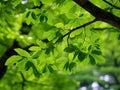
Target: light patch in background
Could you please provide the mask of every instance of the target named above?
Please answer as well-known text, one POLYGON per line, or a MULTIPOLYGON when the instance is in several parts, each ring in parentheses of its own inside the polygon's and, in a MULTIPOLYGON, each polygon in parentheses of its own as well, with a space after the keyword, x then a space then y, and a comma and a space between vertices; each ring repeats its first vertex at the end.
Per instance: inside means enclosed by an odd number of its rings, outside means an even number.
POLYGON ((29 0, 22 0, 21 4, 26 4, 28 1, 29 0))
POLYGON ((82 87, 77 90, 87 90, 87 87, 82 87))

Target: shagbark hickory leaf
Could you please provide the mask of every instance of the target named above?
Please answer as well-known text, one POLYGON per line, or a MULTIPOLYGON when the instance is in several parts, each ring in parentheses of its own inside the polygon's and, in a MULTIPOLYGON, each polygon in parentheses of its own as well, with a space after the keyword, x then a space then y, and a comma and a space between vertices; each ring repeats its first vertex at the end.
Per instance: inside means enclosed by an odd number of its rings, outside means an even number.
POLYGON ((18 49, 14 49, 19 55, 27 58, 30 58, 31 56, 28 52, 20 48, 16 48, 18 49))

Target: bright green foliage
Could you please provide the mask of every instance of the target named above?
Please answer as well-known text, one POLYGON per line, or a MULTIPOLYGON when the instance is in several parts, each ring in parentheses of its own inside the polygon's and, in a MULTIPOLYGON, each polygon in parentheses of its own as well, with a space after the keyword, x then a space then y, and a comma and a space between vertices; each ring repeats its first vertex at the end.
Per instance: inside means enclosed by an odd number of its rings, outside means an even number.
MULTIPOLYGON (((120 63, 119 53, 120 49, 119 45, 120 41, 120 34, 119 30, 105 23, 101 22, 95 22, 85 27, 82 27, 72 32, 71 30, 88 22, 94 20, 94 17, 87 12, 82 8, 77 5, 73 0, 1 0, 0 3, 0 60, 2 60, 1 57, 5 55, 8 50, 7 57, 10 55, 10 57, 6 59, 5 65, 7 65, 8 69, 4 77, 0 82, 0 90, 74 90, 78 87, 79 81, 73 80, 73 76, 71 79, 70 75, 77 76, 76 72, 81 72, 80 77, 81 83, 87 77, 87 79, 93 80, 92 75, 92 70, 96 68, 95 65, 101 65, 105 64, 110 61, 112 65, 113 63, 112 54, 108 51, 114 51, 114 58, 117 58, 120 63), (86 72, 90 72, 91 78, 81 74, 86 72)), ((102 0, 90 0, 94 3, 106 10, 110 8, 109 5, 105 4, 102 0)), ((115 74, 120 73, 117 68, 112 68, 114 67, 108 68, 106 66, 106 72, 110 72, 110 70, 116 70, 115 74)), ((112 11, 108 10, 118 16, 119 16, 119 12, 115 9, 112 9, 112 11)), ((105 72, 104 67, 101 67, 104 69, 100 69, 100 73, 105 72)), ((115 2, 112 0, 110 0, 110 2, 115 2)))

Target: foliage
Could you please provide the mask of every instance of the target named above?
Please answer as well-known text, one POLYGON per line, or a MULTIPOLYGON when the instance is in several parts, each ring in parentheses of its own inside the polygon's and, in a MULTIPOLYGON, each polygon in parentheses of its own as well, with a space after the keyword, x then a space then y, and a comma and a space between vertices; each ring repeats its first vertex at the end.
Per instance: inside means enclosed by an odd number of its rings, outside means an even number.
MULTIPOLYGON (((3 82, 0 85, 0 89, 9 90, 16 90, 17 86, 21 90, 33 90, 33 89, 37 90, 41 87, 41 90, 75 90, 78 86, 78 81, 72 80, 74 79, 68 76, 80 71, 79 68, 85 65, 89 67, 97 65, 103 65, 108 59, 107 55, 110 55, 109 51, 113 50, 112 45, 117 44, 114 46, 114 50, 115 55, 119 56, 119 52, 116 52, 116 50, 119 50, 120 35, 119 28, 116 28, 106 23, 98 21, 97 23, 95 17, 79 6, 72 0, 0 0, 0 13, 1 11, 0 18, 1 16, 0 25, 0 65, 2 68, 5 64, 7 67, 7 71, 5 75, 1 81, 3 82), (106 49, 108 48, 112 49, 112 50, 106 49), (35 86, 34 88, 31 86, 35 86)), ((105 10, 115 14, 117 16, 119 16, 119 11, 114 8, 111 9, 111 6, 107 4, 103 1, 99 0, 100 2, 95 0, 91 0, 91 2, 100 6, 105 10)), ((100 68, 100 72, 104 72, 104 70, 100 68)), ((110 0, 111 4, 114 0, 110 0)), ((120 5, 115 5, 118 7, 120 5)), ((117 57, 118 61, 120 59, 117 57)), ((118 1, 120 0, 115 0, 118 1)))

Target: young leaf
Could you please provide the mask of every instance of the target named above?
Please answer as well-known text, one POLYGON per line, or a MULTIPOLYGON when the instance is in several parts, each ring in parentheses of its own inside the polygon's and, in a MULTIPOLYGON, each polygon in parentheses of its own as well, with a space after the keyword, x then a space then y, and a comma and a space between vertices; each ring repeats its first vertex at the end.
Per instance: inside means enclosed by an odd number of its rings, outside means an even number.
POLYGON ((80 51, 78 53, 78 58, 81 63, 85 58, 86 58, 87 54, 80 51))
POLYGON ((31 57, 29 53, 26 51, 20 48, 18 48, 14 50, 21 56, 26 57, 28 58, 31 57))
POLYGON ((102 55, 102 52, 98 50, 94 50, 90 53, 98 55, 102 55))
POLYGON ((5 64, 6 65, 12 65, 21 59, 22 59, 22 57, 18 55, 14 55, 9 58, 7 60, 5 64))
POLYGON ((92 65, 96 64, 95 60, 93 56, 89 55, 90 62, 92 65))

